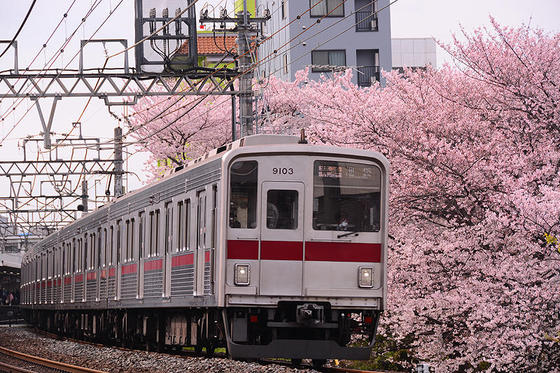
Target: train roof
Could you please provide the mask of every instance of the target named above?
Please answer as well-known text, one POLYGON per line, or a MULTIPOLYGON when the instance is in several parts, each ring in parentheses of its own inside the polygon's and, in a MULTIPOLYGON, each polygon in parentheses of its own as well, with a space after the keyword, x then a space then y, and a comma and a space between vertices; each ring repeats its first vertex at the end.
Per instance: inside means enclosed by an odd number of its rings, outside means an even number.
MULTIPOLYGON (((29 252, 24 255, 23 261, 34 255, 43 243, 50 240, 55 240, 58 235, 76 225, 85 224, 94 212, 100 212, 108 209, 116 204, 124 198, 131 197, 144 191, 149 188, 161 183, 201 165, 231 154, 230 151, 238 149, 248 149, 254 146, 270 146, 269 149, 277 148, 282 145, 295 145, 299 143, 307 144, 303 137, 288 135, 257 134, 242 138, 214 149, 203 155, 190 161, 185 165, 177 167, 162 178, 154 182, 128 193, 123 196, 116 198, 88 214, 80 218, 58 231, 54 232, 37 243, 33 247, 29 252)), ((358 156, 372 155, 381 159, 388 170, 388 161, 381 153, 348 148, 348 153, 358 156)), ((333 146, 317 145, 306 145, 307 150, 319 151, 320 150, 331 153, 335 152, 340 153, 341 149, 333 146)))

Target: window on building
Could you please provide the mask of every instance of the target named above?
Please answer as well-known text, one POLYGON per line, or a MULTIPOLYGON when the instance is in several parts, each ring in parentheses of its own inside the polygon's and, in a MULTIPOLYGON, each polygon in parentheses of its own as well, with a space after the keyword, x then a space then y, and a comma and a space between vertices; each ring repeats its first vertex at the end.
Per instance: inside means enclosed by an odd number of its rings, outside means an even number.
POLYGON ((288 56, 286 52, 283 56, 283 68, 284 74, 288 74, 288 56))
POLYGON ((312 72, 327 72, 335 70, 338 66, 342 67, 346 66, 346 57, 345 50, 313 50, 311 56, 312 72))
POLYGON ((281 0, 281 13, 282 19, 285 19, 286 17, 286 2, 285 0, 281 0))
POLYGON ((311 17, 325 17, 323 16, 332 17, 340 17, 344 16, 344 0, 310 0, 310 5, 311 9, 310 14, 311 17))

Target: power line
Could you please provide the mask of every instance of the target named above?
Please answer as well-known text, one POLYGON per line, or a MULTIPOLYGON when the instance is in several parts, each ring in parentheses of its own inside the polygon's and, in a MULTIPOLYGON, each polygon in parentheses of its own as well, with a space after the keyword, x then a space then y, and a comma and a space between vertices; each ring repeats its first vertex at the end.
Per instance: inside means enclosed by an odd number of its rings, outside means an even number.
POLYGON ((19 34, 22 30, 28 19, 35 5, 36 1, 37 0, 33 0, 33 1, 24 19, 16 33, 11 41, 5 49, 0 55, 0 58, 4 56, 4 55, 16 40, 19 34))

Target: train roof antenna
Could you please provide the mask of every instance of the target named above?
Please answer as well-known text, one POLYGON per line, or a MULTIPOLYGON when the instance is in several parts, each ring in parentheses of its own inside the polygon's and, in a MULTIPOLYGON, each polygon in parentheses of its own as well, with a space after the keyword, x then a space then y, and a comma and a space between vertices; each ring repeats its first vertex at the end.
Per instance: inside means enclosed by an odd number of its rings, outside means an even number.
POLYGON ((308 140, 307 142, 305 134, 305 129, 301 129, 300 132, 300 141, 299 139, 298 144, 308 144, 308 140))

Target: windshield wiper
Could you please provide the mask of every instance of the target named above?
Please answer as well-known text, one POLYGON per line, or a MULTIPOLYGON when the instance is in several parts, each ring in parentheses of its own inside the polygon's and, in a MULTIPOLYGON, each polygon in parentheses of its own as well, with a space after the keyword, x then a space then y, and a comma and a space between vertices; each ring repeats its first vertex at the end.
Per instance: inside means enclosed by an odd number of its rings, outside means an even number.
POLYGON ((337 235, 337 238, 340 238, 352 235, 358 236, 359 235, 358 231, 352 231, 350 232, 349 232, 337 235))

